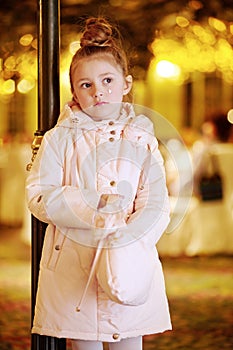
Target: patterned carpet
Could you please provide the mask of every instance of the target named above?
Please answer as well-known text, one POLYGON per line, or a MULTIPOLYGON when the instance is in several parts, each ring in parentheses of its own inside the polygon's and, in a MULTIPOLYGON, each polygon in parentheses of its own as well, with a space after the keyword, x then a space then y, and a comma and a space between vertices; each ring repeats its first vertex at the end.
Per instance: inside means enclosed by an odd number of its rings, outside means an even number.
MULTIPOLYGON (((233 349, 233 257, 215 256, 217 257, 173 258, 162 258, 173 325, 173 331, 158 335, 144 337, 144 350, 185 350, 198 349, 205 350, 209 349, 214 350, 233 349)), ((19 240, 20 230, 0 230, 0 310, 1 314, 0 325, 0 350, 30 350, 30 248, 19 240)), ((68 343, 67 349, 71 349, 68 343)))

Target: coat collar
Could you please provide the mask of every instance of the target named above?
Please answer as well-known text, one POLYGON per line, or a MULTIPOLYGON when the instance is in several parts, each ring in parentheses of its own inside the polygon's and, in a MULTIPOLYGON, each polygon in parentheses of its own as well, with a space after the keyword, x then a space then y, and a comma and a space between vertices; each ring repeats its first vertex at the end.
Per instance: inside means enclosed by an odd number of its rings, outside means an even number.
MULTIPOLYGON (((66 104, 58 119, 57 125, 56 126, 68 128, 77 128, 90 130, 91 129, 105 129, 111 120, 95 121, 85 113, 80 110, 72 110, 69 104, 66 104)), ((119 122, 120 124, 129 122, 133 118, 135 117, 135 113, 132 104, 128 103, 122 103, 122 107, 120 115, 118 119, 113 121, 114 123, 119 122)))

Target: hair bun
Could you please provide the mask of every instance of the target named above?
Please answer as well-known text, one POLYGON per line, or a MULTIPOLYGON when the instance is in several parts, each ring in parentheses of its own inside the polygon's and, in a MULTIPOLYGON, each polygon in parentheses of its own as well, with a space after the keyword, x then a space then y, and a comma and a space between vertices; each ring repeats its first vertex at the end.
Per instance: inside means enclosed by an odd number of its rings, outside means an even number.
POLYGON ((101 18, 91 18, 87 20, 85 29, 82 36, 81 41, 80 43, 81 47, 88 46, 112 46, 113 42, 113 31, 111 26, 105 19, 101 18))

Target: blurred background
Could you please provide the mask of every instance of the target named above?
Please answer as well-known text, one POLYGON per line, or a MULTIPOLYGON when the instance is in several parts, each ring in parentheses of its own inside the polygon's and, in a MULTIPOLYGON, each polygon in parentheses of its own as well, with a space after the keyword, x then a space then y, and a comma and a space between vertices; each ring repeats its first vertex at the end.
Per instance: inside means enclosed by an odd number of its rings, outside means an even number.
MULTIPOLYGON (((232 183, 233 161, 233 0, 98 0, 61 0, 60 84, 61 108, 71 97, 68 76, 70 61, 79 44, 80 32, 86 17, 102 15, 119 25, 130 61, 132 74, 134 78, 133 102, 145 108, 155 125, 155 129, 164 158, 172 211, 172 223, 158 244, 158 249, 165 265, 169 295, 181 313, 174 312, 174 317, 180 326, 176 341, 169 336, 160 347, 176 349, 215 349, 214 340, 218 349, 232 349, 232 338, 230 331, 233 315, 232 287, 233 225, 233 187, 232 183), (197 345, 197 334, 213 321, 203 314, 196 315, 196 323, 191 325, 198 331, 182 345, 183 333, 188 327, 182 319, 187 316, 180 297, 187 298, 191 295, 195 295, 190 304, 194 316, 199 295, 204 295, 203 305, 209 305, 208 314, 215 303, 218 318, 224 329, 215 334, 208 329, 209 343, 197 345), (203 200, 198 185, 209 160, 206 156, 210 148, 215 155, 223 184, 223 197, 213 200, 203 200), (203 321, 202 326, 198 325, 198 318, 203 321), (203 278, 203 271, 208 272, 203 278)), ((2 337, 0 349, 18 349, 23 344, 29 346, 28 315, 30 294, 30 215, 26 207, 24 196, 24 184, 27 173, 26 166, 31 161, 31 143, 37 127, 37 30, 38 2, 34 0, 0 0, 0 259, 2 265, 0 274, 2 302, 1 308, 5 310, 6 320, 0 322, 2 337), (24 314, 23 333, 20 338, 17 317, 13 323, 11 310, 17 307, 19 299, 21 303, 19 313, 24 314), (9 317, 16 330, 9 328, 9 317), (6 305, 11 305, 9 311, 6 305)), ((147 346, 151 349, 155 348, 154 338, 148 340, 147 346)), ((217 332, 220 324, 214 323, 213 329, 217 332)))
MULTIPOLYGON (((231 0, 198 1, 126 0, 93 1, 89 0, 61 0, 61 31, 60 84, 61 108, 70 98, 70 92, 68 71, 72 55, 78 49, 80 32, 86 17, 93 15, 104 15, 119 26, 130 61, 134 83, 133 100, 135 104, 142 105, 159 113, 170 123, 171 127, 166 125, 157 132, 157 137, 168 140, 173 137, 174 129, 178 132, 189 149, 193 146, 194 142, 202 136, 201 129, 206 118, 219 112, 227 114, 232 123, 233 117, 229 112, 232 108, 233 92, 233 9, 231 0)), ((0 13, 0 133, 0 224, 8 226, 22 226, 24 215, 22 201, 25 164, 30 160, 29 144, 37 127, 37 14, 38 4, 36 0, 26 0, 19 2, 11 0, 5 2, 1 0, 0 13), (17 196, 17 200, 11 201, 17 196)))

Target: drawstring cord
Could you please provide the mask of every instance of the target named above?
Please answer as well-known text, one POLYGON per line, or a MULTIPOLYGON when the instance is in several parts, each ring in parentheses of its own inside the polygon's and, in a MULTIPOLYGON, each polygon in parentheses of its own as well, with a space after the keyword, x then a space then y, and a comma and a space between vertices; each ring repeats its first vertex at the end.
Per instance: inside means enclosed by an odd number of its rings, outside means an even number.
MULTIPOLYGON (((81 311, 81 307, 85 298, 87 291, 94 276, 97 265, 101 252, 103 248, 104 243, 108 237, 112 232, 109 232, 108 235, 101 238, 99 240, 97 244, 96 250, 94 258, 90 272, 86 285, 82 294, 79 302, 76 308, 76 311, 79 312, 81 311)), ((99 228, 104 228, 102 225, 99 228)), ((98 231, 98 227, 97 229, 98 231)))
POLYGON ((94 275, 95 271, 100 255, 100 254, 102 250, 102 246, 101 244, 103 240, 100 239, 97 245, 95 256, 93 262, 91 269, 86 285, 79 302, 76 308, 76 311, 79 312, 81 311, 81 307, 85 298, 88 289, 94 275))

